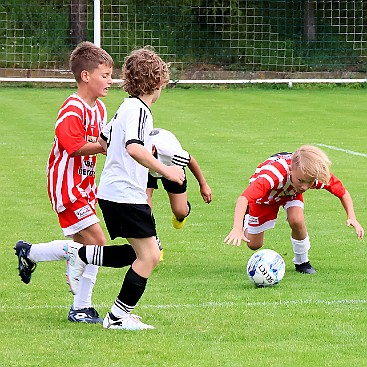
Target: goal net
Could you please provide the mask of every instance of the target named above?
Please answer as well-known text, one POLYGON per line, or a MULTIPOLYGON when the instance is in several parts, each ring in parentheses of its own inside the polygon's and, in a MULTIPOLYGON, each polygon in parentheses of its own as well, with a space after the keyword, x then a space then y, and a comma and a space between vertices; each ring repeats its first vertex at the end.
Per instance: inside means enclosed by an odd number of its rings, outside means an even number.
POLYGON ((165 61, 170 63, 172 79, 178 82, 254 82, 281 81, 306 82, 328 79, 335 82, 364 81, 367 53, 367 2, 362 0, 306 0, 292 1, 280 0, 256 1, 234 0, 140 0, 105 0, 101 1, 69 0, 3 0, 0 6, 0 81, 24 80, 39 81, 69 81, 74 79, 68 68, 68 58, 73 48, 83 40, 96 41, 96 28, 100 44, 114 58, 116 65, 116 77, 125 57, 134 49, 146 45, 152 45, 165 61), (100 10, 100 19, 95 15, 96 4, 100 10))

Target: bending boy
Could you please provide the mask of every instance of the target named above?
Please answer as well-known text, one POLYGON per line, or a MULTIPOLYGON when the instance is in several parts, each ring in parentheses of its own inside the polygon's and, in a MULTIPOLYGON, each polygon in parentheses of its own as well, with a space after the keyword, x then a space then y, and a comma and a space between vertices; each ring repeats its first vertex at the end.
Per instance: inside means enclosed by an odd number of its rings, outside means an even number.
POLYGON ((309 260, 308 254, 310 247, 310 241, 305 222, 303 193, 310 189, 325 189, 340 199, 347 215, 347 226, 354 226, 358 238, 363 238, 364 230, 357 220, 354 210, 352 199, 340 180, 329 171, 330 161, 322 150, 314 146, 307 145, 300 147, 295 153, 277 153, 259 165, 250 179, 250 184, 238 199, 236 204, 233 228, 223 242, 239 246, 242 240, 247 242, 249 249, 256 250, 263 246, 264 238, 264 232, 269 229, 274 228, 279 208, 283 206, 287 214, 287 220, 291 229, 291 241, 294 253, 293 261, 297 272, 311 274, 316 272, 309 260))

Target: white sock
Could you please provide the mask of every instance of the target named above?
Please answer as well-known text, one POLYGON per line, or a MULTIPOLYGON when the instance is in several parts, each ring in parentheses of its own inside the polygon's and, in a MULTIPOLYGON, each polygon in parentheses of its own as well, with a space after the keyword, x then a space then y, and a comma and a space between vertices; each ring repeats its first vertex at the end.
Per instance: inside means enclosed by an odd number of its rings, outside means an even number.
POLYGON ((79 277, 78 292, 74 297, 74 309, 78 310, 79 309, 92 307, 92 293, 98 271, 98 266, 92 264, 88 264, 85 268, 83 275, 79 277))
MULTIPOLYGON (((117 306, 115 302, 111 308, 111 313, 116 317, 120 318, 130 314, 130 312, 128 312, 124 309, 121 309, 123 308, 117 306)), ((132 309, 131 310, 132 312, 132 309)))
POLYGON ((86 251, 86 255, 87 263, 89 264, 93 264, 97 265, 102 266, 103 262, 103 246, 91 245, 87 245, 86 247, 85 245, 86 251))
POLYGON ((64 248, 66 246, 73 243, 73 240, 56 240, 46 243, 32 244, 28 257, 31 261, 35 262, 52 261, 56 261, 65 260, 65 256, 66 254, 64 248))
POLYGON ((310 242, 308 234, 304 240, 295 240, 295 239, 291 237, 291 240, 293 248, 294 254, 293 263, 296 264, 301 264, 309 261, 308 255, 308 251, 310 248, 310 242))

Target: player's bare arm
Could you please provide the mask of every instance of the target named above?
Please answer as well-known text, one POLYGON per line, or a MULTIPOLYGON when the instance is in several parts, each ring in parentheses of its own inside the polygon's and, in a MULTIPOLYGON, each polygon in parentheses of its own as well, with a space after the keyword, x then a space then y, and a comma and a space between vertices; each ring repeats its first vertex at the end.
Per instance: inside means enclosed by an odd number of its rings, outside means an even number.
POLYGON ((345 189, 345 193, 340 200, 346 212, 347 216, 347 218, 346 225, 354 227, 358 239, 362 239, 364 236, 364 230, 356 218, 353 202, 350 193, 346 190, 345 189))
POLYGON ((248 238, 244 236, 243 229, 243 222, 246 212, 248 204, 248 200, 244 196, 240 196, 237 200, 235 209, 234 218, 234 222, 232 230, 224 240, 225 244, 231 244, 235 246, 240 246, 242 240, 246 242, 250 242, 248 238))
POLYGON ((86 144, 82 146, 82 147, 71 154, 72 157, 79 156, 83 156, 94 155, 99 153, 103 153, 106 151, 105 150, 98 142, 94 143, 90 142, 87 142, 86 144))
POLYGON ((100 137, 98 138, 98 142, 104 150, 106 153, 107 149, 107 142, 103 139, 100 137))
POLYGON ((189 161, 188 167, 198 182, 200 188, 200 192, 204 202, 209 204, 212 200, 212 193, 211 189, 207 183, 205 178, 201 170, 199 165, 196 160, 192 155, 190 158, 190 163, 189 161))
POLYGON ((169 180, 182 184, 185 178, 184 172, 182 168, 178 166, 167 166, 162 163, 158 160, 151 154, 141 145, 136 143, 132 143, 126 147, 128 154, 139 163, 145 167, 154 171, 164 176, 169 180))

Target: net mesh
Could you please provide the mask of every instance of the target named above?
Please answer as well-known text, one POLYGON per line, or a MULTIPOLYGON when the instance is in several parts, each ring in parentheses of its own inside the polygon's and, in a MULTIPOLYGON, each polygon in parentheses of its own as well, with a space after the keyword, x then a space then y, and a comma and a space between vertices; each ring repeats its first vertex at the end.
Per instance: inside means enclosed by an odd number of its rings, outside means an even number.
MULTIPOLYGON (((230 0, 164 0, 121 1, 103 0, 101 4, 101 46, 107 50, 120 68, 126 55, 135 48, 147 45, 153 46, 163 59, 171 63, 171 72, 175 78, 240 78, 251 73, 262 79, 277 73, 304 73, 315 72, 330 73, 347 78, 353 73, 364 73, 367 55, 366 42, 367 2, 362 0, 310 0, 290 1, 280 0, 258 1, 230 0)), ((80 0, 4 0, 0 6, 0 76, 64 76, 71 77, 68 71, 68 60, 71 50, 82 40, 93 41, 93 2, 80 0)))

